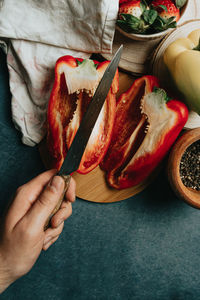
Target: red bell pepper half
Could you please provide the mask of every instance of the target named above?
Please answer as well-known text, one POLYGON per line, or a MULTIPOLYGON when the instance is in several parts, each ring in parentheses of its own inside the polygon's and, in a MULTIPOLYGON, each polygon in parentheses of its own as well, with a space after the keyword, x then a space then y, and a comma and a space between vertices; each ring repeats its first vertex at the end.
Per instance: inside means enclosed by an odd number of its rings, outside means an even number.
MULTIPOLYGON (((109 61, 99 62, 88 59, 84 60, 79 58, 75 58, 71 56, 65 56, 58 59, 55 68, 55 79, 48 106, 48 125, 47 144, 50 155, 51 167, 58 169, 60 168, 71 144, 90 101, 99 82, 109 63, 109 61)), ((81 161, 78 171, 80 173, 85 174, 89 172, 99 164, 106 152, 111 138, 111 134, 113 126, 116 108, 116 94, 118 90, 119 83, 117 71, 106 99, 104 105, 98 118, 81 161)))
POLYGON ((174 99, 170 100, 167 96, 164 90, 158 88, 158 80, 153 76, 143 76, 135 81, 128 91, 122 94, 119 99, 117 105, 115 121, 113 129, 112 138, 106 155, 101 163, 101 167, 107 172, 107 180, 110 186, 119 189, 128 188, 139 184, 147 178, 158 165, 167 153, 171 146, 174 142, 182 129, 188 118, 188 109, 183 103, 174 99))

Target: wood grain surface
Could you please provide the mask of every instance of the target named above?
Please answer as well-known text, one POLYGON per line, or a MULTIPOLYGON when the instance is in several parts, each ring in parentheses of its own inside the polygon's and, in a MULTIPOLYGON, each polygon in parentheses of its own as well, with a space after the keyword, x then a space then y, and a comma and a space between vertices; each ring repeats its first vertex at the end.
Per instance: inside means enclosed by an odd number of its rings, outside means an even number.
POLYGON ((170 154, 167 167, 167 170, 169 181, 174 191, 179 198, 183 200, 190 205, 198 209, 200 209, 200 191, 195 190, 184 185, 181 179, 180 172, 180 163, 183 155, 186 150, 190 145, 199 140, 200 140, 200 127, 191 130, 185 131, 185 132, 177 141, 173 147, 170 154))
POLYGON ((107 185, 105 176, 105 172, 98 167, 91 172, 85 175, 79 174, 76 171, 73 175, 73 177, 76 181, 77 185, 76 191, 76 195, 84 200, 101 203, 109 203, 124 200, 139 193, 147 187, 153 179, 152 177, 138 185, 134 187, 126 189, 118 190, 111 188, 107 185))
MULTIPOLYGON (((107 203, 120 201, 128 198, 137 194, 146 188, 153 180, 158 172, 153 173, 149 178, 140 184, 134 187, 128 189, 118 190, 109 187, 106 181, 105 177, 106 173, 98 167, 91 172, 87 174, 83 175, 76 172, 72 176, 76 181, 76 193, 77 197, 81 198, 81 199, 93 202, 103 203, 107 203)), ((131 86, 135 79, 133 76, 120 72, 119 75, 119 89, 118 96, 125 91, 131 86)), ((44 139, 39 147, 40 154, 45 165, 48 170, 50 167, 50 162, 48 156, 48 151, 46 147, 46 143, 44 139)))
MULTIPOLYGON (((106 181, 106 173, 99 168, 101 167, 97 167, 91 172, 87 174, 83 175, 76 172, 73 175, 74 180, 75 178, 77 184, 76 193, 78 197, 88 201, 102 203, 109 203, 124 200, 128 198, 137 194, 143 190, 152 182, 155 177, 157 172, 153 173, 147 180, 136 186, 131 188, 121 190, 117 190, 109 187, 106 181)), ((119 89, 118 96, 125 91, 131 86, 135 79, 133 76, 120 72, 119 75, 119 89)))

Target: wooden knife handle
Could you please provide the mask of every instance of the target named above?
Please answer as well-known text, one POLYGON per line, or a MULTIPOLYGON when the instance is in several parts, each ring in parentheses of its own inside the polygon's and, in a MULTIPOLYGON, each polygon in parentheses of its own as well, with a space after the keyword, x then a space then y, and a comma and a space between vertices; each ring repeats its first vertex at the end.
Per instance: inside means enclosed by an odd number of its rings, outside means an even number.
POLYGON ((70 182, 71 176, 69 175, 58 175, 60 176, 64 179, 65 183, 65 186, 62 194, 56 206, 48 218, 44 226, 44 230, 45 230, 50 227, 51 227, 51 223, 50 225, 51 219, 59 209, 61 205, 64 198, 65 194, 68 189, 70 182))

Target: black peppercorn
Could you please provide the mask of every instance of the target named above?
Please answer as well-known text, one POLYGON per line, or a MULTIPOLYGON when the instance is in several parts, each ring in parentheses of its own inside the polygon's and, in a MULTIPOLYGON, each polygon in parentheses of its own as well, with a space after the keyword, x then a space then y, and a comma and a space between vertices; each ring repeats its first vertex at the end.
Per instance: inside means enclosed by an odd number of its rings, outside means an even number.
POLYGON ((181 179, 184 185, 198 191, 200 191, 200 140, 198 140, 187 148, 183 155, 181 159, 180 166, 180 173, 181 179))

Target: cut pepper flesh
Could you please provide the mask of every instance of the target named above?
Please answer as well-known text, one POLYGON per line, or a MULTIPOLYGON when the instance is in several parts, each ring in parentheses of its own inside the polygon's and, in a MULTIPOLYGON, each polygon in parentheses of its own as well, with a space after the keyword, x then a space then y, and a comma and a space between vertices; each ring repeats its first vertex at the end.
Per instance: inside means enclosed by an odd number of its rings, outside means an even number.
POLYGON ((139 184, 145 180, 159 164, 166 154, 182 129, 188 118, 188 112, 187 108, 183 103, 176 100, 171 100, 166 103, 162 93, 157 93, 153 92, 154 88, 158 86, 158 80, 153 76, 146 76, 137 79, 127 92, 121 95, 117 105, 116 115, 111 142, 106 155, 101 163, 101 167, 107 172, 107 180, 110 186, 119 189, 131 187, 139 184))
MULTIPOLYGON (((91 100, 95 90, 109 63, 109 61, 105 61, 101 63, 96 62, 90 67, 91 62, 86 63, 81 59, 76 59, 70 56, 60 57, 56 64, 55 71, 55 77, 54 86, 50 97, 48 109, 48 130, 47 143, 51 159, 51 166, 59 170, 71 144, 75 136, 83 116, 91 100), (80 71, 80 64, 82 61, 85 65, 80 71), (78 73, 73 71, 73 68, 78 68, 78 73), (75 80, 77 77, 77 85, 75 80)), ((106 152, 110 141, 115 114, 116 104, 116 94, 118 90, 118 71, 117 71, 113 80, 112 84, 104 104, 95 125, 82 158, 79 168, 77 171, 84 174, 89 172, 99 164, 106 152)))

